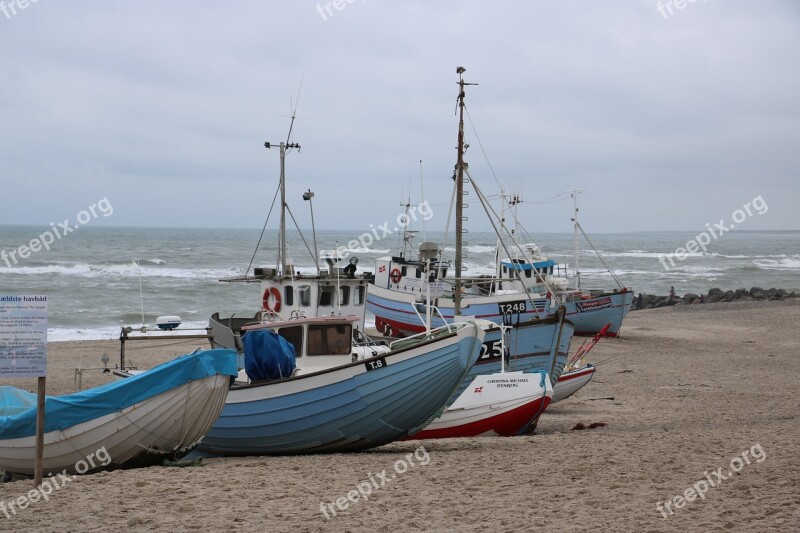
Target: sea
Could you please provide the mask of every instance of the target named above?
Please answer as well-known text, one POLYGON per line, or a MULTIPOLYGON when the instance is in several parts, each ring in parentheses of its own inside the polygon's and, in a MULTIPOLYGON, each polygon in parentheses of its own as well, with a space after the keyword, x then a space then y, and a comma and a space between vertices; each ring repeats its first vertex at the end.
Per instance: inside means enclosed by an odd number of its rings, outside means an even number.
MULTIPOLYGON (((158 315, 180 315, 184 327, 204 328, 211 313, 253 312, 260 307, 261 297, 257 283, 228 283, 221 280, 242 275, 256 267, 276 267, 277 231, 256 229, 136 228, 84 226, 23 259, 15 254, 16 264, 7 254, 30 242, 49 227, 0 225, 0 252, 7 252, 0 264, 0 294, 41 294, 49 296, 49 341, 104 339, 118 339, 121 326, 153 326, 158 315)), ((579 263, 583 288, 613 288, 617 286, 595 251, 595 247, 622 283, 636 292, 666 295, 672 286, 677 294, 707 292, 709 288, 781 288, 800 292, 800 231, 752 232, 735 231, 724 234, 709 244, 706 250, 687 254, 684 260, 660 261, 661 254, 673 253, 695 237, 689 232, 645 232, 590 235, 594 248, 583 238, 579 244, 579 263)), ((469 233, 464 253, 465 277, 493 274, 496 238, 492 232, 469 233)), ((374 271, 375 259, 397 254, 402 245, 398 233, 379 241, 352 247, 352 255, 359 257, 358 271, 374 271)), ((290 261, 299 272, 314 273, 313 232, 287 231, 290 261)), ((573 235, 552 233, 537 235, 534 241, 550 259, 569 265, 573 259, 573 235)), ((317 230, 316 241, 318 250, 334 250, 363 234, 356 231, 317 230)), ((444 245, 444 257, 453 259, 452 233, 447 241, 442 233, 428 232, 424 239, 444 245)), ((419 234, 414 242, 417 247, 422 240, 419 234)))

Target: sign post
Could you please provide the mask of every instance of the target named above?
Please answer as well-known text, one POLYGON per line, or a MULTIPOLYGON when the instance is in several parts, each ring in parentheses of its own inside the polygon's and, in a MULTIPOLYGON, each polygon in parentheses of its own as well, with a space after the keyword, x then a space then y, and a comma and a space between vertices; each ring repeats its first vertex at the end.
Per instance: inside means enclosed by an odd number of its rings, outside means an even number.
POLYGON ((47 367, 47 335, 48 313, 47 295, 8 295, 0 294, 0 377, 37 377, 37 414, 34 481, 37 488, 42 482, 46 379, 47 367))

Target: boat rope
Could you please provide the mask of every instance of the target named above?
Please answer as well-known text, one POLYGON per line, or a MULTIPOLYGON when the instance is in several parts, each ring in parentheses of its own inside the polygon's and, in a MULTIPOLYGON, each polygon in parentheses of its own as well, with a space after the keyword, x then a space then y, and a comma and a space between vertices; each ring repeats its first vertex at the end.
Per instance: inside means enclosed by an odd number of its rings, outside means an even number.
POLYGON ((276 189, 271 206, 264 224, 253 254, 249 263, 243 274, 246 277, 252 266, 256 255, 265 232, 267 225, 275 204, 278 194, 280 190, 280 184, 276 189))
POLYGON ((612 270, 608 264, 597 249, 578 221, 576 219, 575 223, 578 228, 592 248, 597 255, 600 260, 606 268, 616 282, 620 289, 624 289, 624 286, 617 277, 612 270))
POLYGON ((316 265, 317 273, 319 276, 319 262, 312 252, 308 243, 299 227, 293 214, 287 203, 285 207, 291 218, 301 238, 315 265, 316 265))
POLYGON ((481 141, 479 137, 468 110, 466 104, 464 104, 464 108, 469 122, 477 141, 486 161, 489 168, 498 186, 501 190, 503 188, 495 172, 481 141))
MULTIPOLYGON (((465 170, 472 185, 498 236, 502 246, 508 257, 512 257, 495 223, 495 219, 501 220, 495 210, 488 202, 467 168, 465 170)), ((553 291, 539 270, 531 262, 531 266, 537 277, 547 289, 559 305, 561 302, 555 291, 553 291)), ((527 257, 521 246, 507 228, 503 225, 508 237, 512 242, 520 253, 522 257, 527 257)), ((519 279, 530 301, 533 304, 532 288, 524 281, 525 277, 519 276, 519 279)), ((538 316, 541 318, 541 314, 534 304, 538 316)))

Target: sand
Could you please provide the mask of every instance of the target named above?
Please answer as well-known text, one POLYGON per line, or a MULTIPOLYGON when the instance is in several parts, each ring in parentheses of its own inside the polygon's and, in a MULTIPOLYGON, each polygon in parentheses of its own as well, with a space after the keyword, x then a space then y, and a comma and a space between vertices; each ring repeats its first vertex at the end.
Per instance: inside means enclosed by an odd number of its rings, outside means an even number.
MULTIPOLYGON (((84 475, 9 519, 0 512, 0 529, 17 531, 198 530, 287 531, 535 531, 800 531, 800 392, 800 301, 705 304, 632 312, 626 321, 621 338, 600 341, 590 356, 594 361, 623 356, 600 366, 593 382, 571 398, 548 409, 533 437, 461 439, 398 443, 360 454, 295 457, 262 457, 206 460, 202 466, 187 468, 158 467, 84 475), (716 484, 700 497, 677 508, 673 499, 698 482, 710 479, 716 484), (355 491, 346 511, 335 507, 360 485, 365 494, 372 487, 367 502, 355 491), (605 422, 607 426, 592 430, 572 431, 577 423, 605 422), (731 460, 747 450, 747 460, 731 460), (722 467, 723 481, 711 473, 722 467), (672 500, 668 513, 663 502, 672 500), (666 518, 656 507, 660 501, 666 518)), ((117 361, 117 342, 52 343, 48 393, 71 392, 74 370, 82 354, 84 366, 96 366, 104 350, 117 361)), ((144 367, 202 344, 196 342, 157 348, 128 350, 133 360, 144 367)), ((0 502, 9 502, 31 489, 32 481, 22 480, 0 485, 0 502)), ((111 379, 96 371, 86 371, 84 385, 96 385, 111 379)), ((14 385, 33 387, 19 379, 14 385)))

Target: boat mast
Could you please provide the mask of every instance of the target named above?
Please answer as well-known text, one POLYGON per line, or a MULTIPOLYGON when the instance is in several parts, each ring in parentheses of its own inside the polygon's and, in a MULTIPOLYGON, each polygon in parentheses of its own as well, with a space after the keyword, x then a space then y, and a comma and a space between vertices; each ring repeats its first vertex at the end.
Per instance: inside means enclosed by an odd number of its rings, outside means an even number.
MULTIPOLYGON (((288 141, 279 143, 280 153, 280 189, 281 201, 280 218, 277 263, 276 267, 280 275, 287 275, 288 267, 286 257, 286 207, 287 209, 285 182, 285 158, 287 149, 295 148, 300 149, 300 145, 296 143, 289 143, 288 141)), ((272 148, 272 143, 265 141, 264 146, 268 149, 272 148)))
POLYGON ((464 160, 464 110, 465 86, 478 84, 466 83, 461 75, 467 70, 460 66, 456 68, 459 76, 459 88, 458 105, 459 119, 458 142, 457 148, 458 152, 454 178, 456 182, 456 215, 455 270, 454 315, 461 315, 461 297, 462 283, 461 279, 462 269, 463 223, 464 170, 468 167, 464 160))
POLYGON ((572 220, 573 224, 573 252, 574 256, 573 261, 573 277, 576 281, 576 289, 580 290, 580 275, 578 253, 578 216, 577 195, 583 190, 573 189, 569 192, 573 200, 574 211, 572 220))

